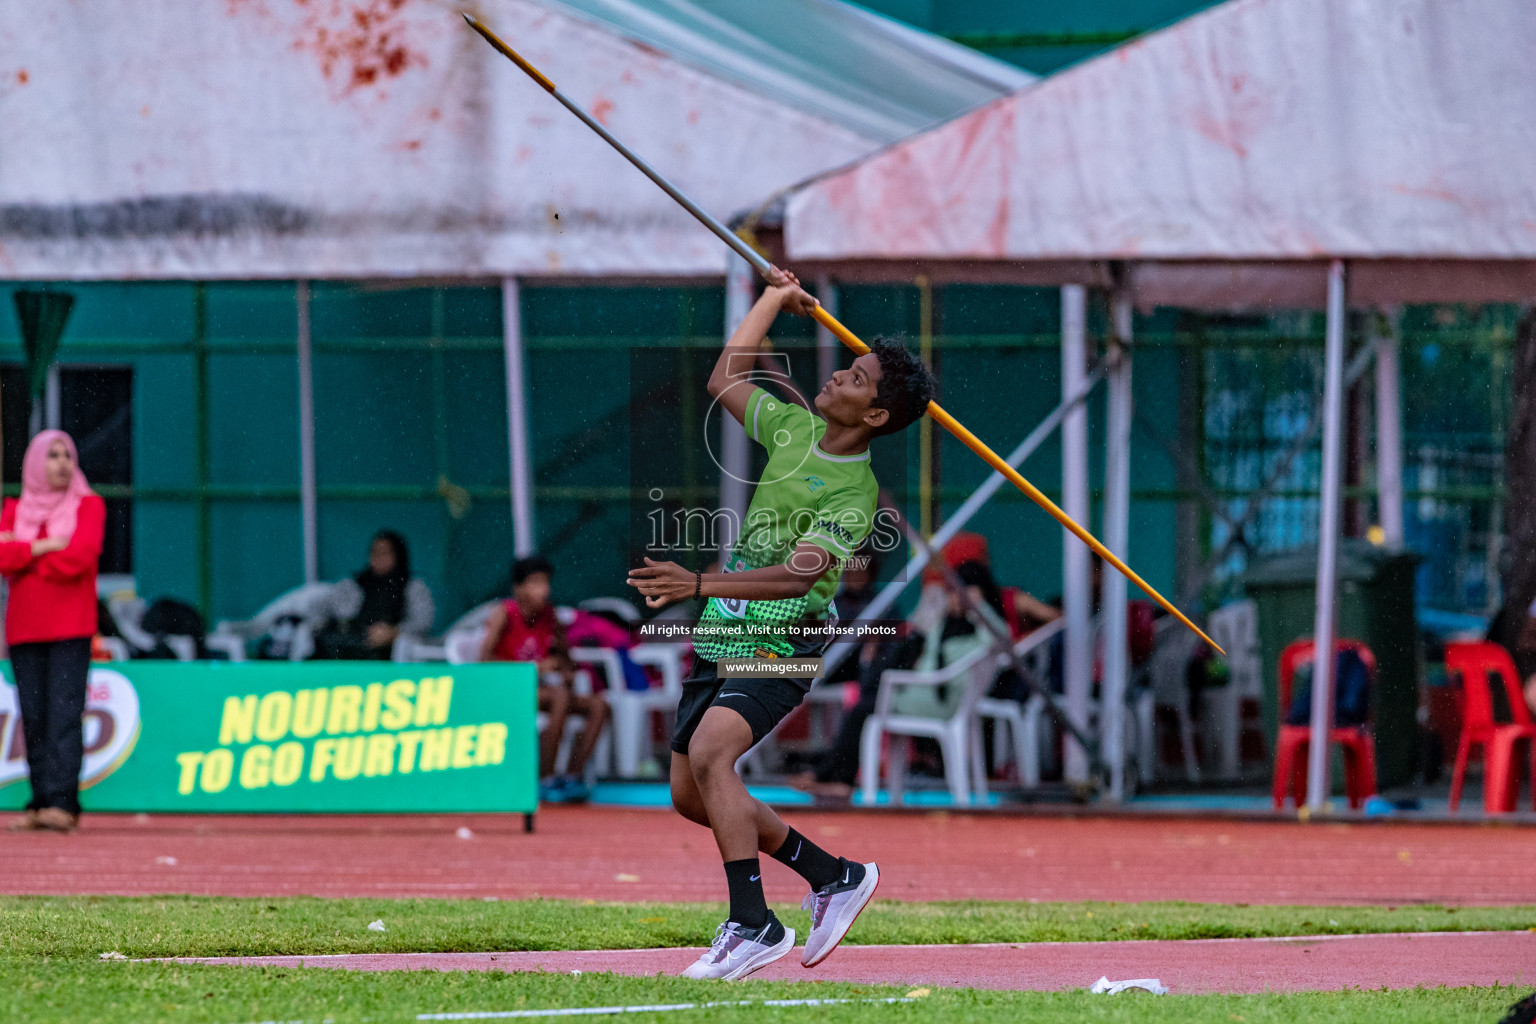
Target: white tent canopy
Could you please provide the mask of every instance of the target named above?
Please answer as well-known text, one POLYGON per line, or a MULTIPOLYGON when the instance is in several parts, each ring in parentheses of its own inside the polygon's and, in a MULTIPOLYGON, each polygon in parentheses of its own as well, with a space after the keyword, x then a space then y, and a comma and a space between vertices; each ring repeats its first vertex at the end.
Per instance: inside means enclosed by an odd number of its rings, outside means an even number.
MULTIPOLYGON (((0 9, 0 277, 13 280, 296 279, 305 578, 317 576, 317 491, 308 278, 500 280, 503 299, 514 547, 523 554, 535 544, 518 279, 719 279, 727 268, 721 243, 467 27, 453 4, 422 0, 363 5, 323 0, 162 0, 146 5, 106 0, 11 0, 0 9)), ((709 211, 723 219, 792 184, 1032 82, 1025 72, 836 0, 775 0, 776 19, 750 0, 478 0, 473 12, 709 211)))
MULTIPOLYGON (((16 279, 602 276, 720 276, 720 244, 466 27, 451 4, 410 0, 358 17, 352 5, 281 0, 171 0, 145 5, 102 0, 22 0, 0 6, 0 53, 7 54, 0 110, 0 276, 16 279)), ((483 0, 475 11, 579 102, 643 152, 709 211, 725 217, 796 181, 866 154, 900 134, 1003 94, 1030 79, 1015 69, 932 38, 832 0, 796 0, 801 31, 823 48, 840 31, 864 34, 877 49, 903 52, 879 118, 845 116, 868 90, 852 73, 830 73, 795 90, 773 87, 792 41, 763 42, 744 55, 728 48, 751 31, 714 16, 715 38, 700 29, 693 5, 581 0, 582 10, 528 0, 483 0)))
POLYGON ((1137 260, 1139 303, 1322 305, 1327 257, 1351 258, 1356 302, 1437 299, 1479 301, 1528 297, 1535 292, 1536 192, 1536 81, 1527 46, 1536 36, 1536 6, 1523 0, 1232 0, 819 179, 790 195, 785 216, 786 250, 793 261, 923 262, 967 261, 931 270, 955 277, 1005 277, 1049 283, 1095 281, 1092 262, 1137 260))

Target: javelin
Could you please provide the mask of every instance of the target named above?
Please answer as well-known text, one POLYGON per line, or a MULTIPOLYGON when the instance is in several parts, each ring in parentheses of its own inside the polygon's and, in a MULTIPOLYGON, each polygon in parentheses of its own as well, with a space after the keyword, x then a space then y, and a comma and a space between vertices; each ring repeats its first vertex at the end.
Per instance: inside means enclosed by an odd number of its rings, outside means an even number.
MULTIPOLYGON (((761 254, 692 201, 576 103, 562 93, 555 84, 467 11, 462 16, 489 44, 517 66, 757 270, 766 280, 773 267, 761 254)), ((927 413, 1084 543, 1218 652, 1226 653, 1177 608, 996 453, 935 402, 929 402, 927 413)), ((818 303, 811 315, 851 350, 861 355, 871 351, 867 345, 818 303)))

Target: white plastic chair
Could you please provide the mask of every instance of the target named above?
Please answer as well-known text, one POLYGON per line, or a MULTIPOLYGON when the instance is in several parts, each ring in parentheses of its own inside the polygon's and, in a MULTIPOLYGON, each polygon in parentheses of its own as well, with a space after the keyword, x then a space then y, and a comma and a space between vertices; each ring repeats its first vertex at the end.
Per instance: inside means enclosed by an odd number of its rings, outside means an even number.
POLYGON ((1259 700, 1263 694, 1262 665, 1258 648, 1257 615, 1255 604, 1251 599, 1225 604, 1209 615, 1208 628, 1211 638, 1226 651, 1229 675, 1226 687, 1206 688, 1202 695, 1207 734, 1214 733, 1214 746, 1218 753, 1218 771, 1223 778, 1237 777, 1241 771, 1242 707, 1246 699, 1259 700))
MULTIPOLYGON (((862 731, 860 767, 864 805, 873 807, 878 788, 881 736, 890 735, 890 757, 887 769, 891 806, 903 803, 910 737, 923 736, 937 740, 941 748, 946 783, 956 806, 971 805, 972 744, 979 744, 979 730, 974 708, 995 678, 995 650, 989 645, 981 646, 950 665, 933 672, 890 669, 882 673, 875 708, 862 731), (949 718, 896 714, 891 705, 897 687, 953 685, 964 687, 949 718)), ((974 780, 979 793, 984 793, 985 778, 974 780)))
POLYGON ((467 611, 451 624, 440 642, 443 651, 442 658, 453 665, 478 662, 480 645, 485 633, 486 622, 493 610, 501 603, 500 599, 485 602, 467 611))
POLYGON ((633 778, 639 775, 641 764, 651 756, 651 715, 656 712, 674 712, 682 695, 683 659, 687 649, 685 643, 642 643, 630 650, 629 655, 636 664, 655 668, 662 678, 661 686, 642 691, 628 690, 621 675, 615 684, 611 675, 607 696, 612 718, 615 770, 620 777, 633 778))
MULTIPOLYGON (((657 668, 663 685, 642 691, 629 690, 618 652, 610 648, 594 647, 576 647, 569 650, 572 660, 589 668, 602 668, 607 685, 604 697, 609 705, 614 772, 624 778, 638 777, 642 762, 651 756, 651 713, 675 710, 682 693, 682 663, 686 648, 685 644, 661 642, 637 645, 627 653, 635 664, 657 668)), ((627 601, 613 596, 584 599, 578 606, 582 611, 611 613, 629 623, 639 623, 641 614, 627 601)), ((557 612, 568 626, 574 618, 575 609, 559 608, 557 612)))
POLYGON ((484 627, 492 611, 503 603, 503 599, 498 598, 486 601, 472 608, 461 615, 453 622, 445 632, 446 635, 484 627))
POLYGON ((111 656, 111 661, 130 661, 131 653, 128 643, 120 637, 101 637, 100 640, 103 647, 111 656))
POLYGON ((451 633, 444 638, 444 660, 451 664, 467 664, 479 662, 481 645, 484 635, 484 628, 481 629, 451 633))
POLYGON ((303 584, 281 595, 248 620, 221 620, 205 640, 205 647, 210 650, 221 651, 233 662, 246 661, 246 641, 266 634, 279 619, 290 616, 301 618, 289 655, 289 661, 305 661, 314 651, 313 634, 325 619, 325 604, 334 584, 324 582, 303 584))
POLYGON ((147 609, 147 603, 144 599, 136 597, 108 597, 107 602, 108 612, 119 634, 133 650, 148 651, 155 647, 156 639, 141 628, 141 621, 147 609))
POLYGON ((579 601, 577 607, 582 610, 595 613, 606 613, 614 615, 630 625, 638 624, 642 617, 634 605, 622 598, 614 597, 595 597, 579 601))
POLYGON ((447 661, 445 642, 404 635, 399 635, 392 646, 391 661, 398 663, 413 663, 447 661))
POLYGON ((194 661, 197 656, 197 640, 189 635, 169 635, 157 636, 142 629, 142 621, 149 605, 144 599, 134 596, 119 597, 115 596, 107 599, 108 612, 120 636, 126 643, 130 658, 135 650, 141 653, 151 652, 162 642, 179 661, 194 661))
POLYGON ((1194 726, 1189 714, 1189 697, 1187 672, 1198 638, 1170 616, 1156 623, 1154 649, 1147 667, 1151 684, 1139 694, 1135 709, 1139 735, 1137 751, 1141 779, 1148 781, 1154 780, 1160 771, 1155 719, 1157 707, 1171 708, 1176 716, 1185 775, 1189 782, 1200 783, 1200 772, 1194 744, 1194 726))
MULTIPOLYGON (((479 626, 472 628, 460 628, 444 637, 445 660, 451 664, 471 664, 480 662, 480 650, 485 634, 484 615, 479 626)), ((612 724, 600 736, 584 772, 585 778, 589 784, 595 780, 600 766, 610 764, 612 756, 612 724)), ((585 717, 575 713, 568 715, 556 761, 556 771, 561 770, 568 762, 575 737, 585 728, 585 717)), ((577 670, 573 684, 573 691, 580 696, 589 696, 593 691, 591 673, 586 669, 577 670)), ((537 726, 541 733, 547 722, 547 716, 540 712, 537 717, 537 726)), ((542 681, 559 686, 559 676, 548 676, 542 681)), ((577 651, 589 651, 594 649, 579 648, 572 651, 573 661, 577 651)))
MULTIPOLYGON (((1026 787, 1037 787, 1041 782, 1040 726, 1045 707, 1044 698, 1034 692, 1024 701, 984 697, 977 702, 976 713, 978 719, 992 719, 996 724, 994 759, 1003 751, 1004 727, 1010 737, 1021 784, 1026 787)), ((1051 640, 1065 628, 1065 618, 1059 618, 1036 629, 1016 642, 1013 647, 1014 653, 1024 660, 1026 668, 1043 686, 1048 678, 1049 646, 1051 640)), ((1008 657, 999 655, 997 661, 999 672, 1013 665, 1008 657)), ((985 787, 985 771, 978 760, 978 767, 985 787)), ((978 745, 975 755, 979 760, 983 753, 978 745)))
POLYGON ((855 681, 828 683, 818 681, 807 694, 804 702, 807 708, 809 731, 809 744, 812 749, 824 749, 832 744, 842 717, 852 705, 859 684, 855 681))

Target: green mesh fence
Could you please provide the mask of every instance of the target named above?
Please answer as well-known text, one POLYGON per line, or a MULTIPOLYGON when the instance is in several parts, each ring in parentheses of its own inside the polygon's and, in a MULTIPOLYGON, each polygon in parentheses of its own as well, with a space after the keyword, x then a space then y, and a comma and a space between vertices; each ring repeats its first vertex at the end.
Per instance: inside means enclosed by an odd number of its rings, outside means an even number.
MULTIPOLYGON (((133 502, 131 563, 142 595, 189 598, 220 618, 245 616, 301 580, 294 285, 279 283, 58 284, 77 299, 58 357, 64 362, 132 369, 132 483, 110 491, 133 502)), ((439 624, 502 590, 512 556, 499 289, 317 284, 312 301, 322 577, 335 579, 361 568, 370 534, 383 525, 402 531, 439 604, 439 624)), ((721 288, 525 287, 523 293, 538 543, 558 564, 557 600, 627 594, 630 402, 666 393, 681 432, 703 416, 708 353, 720 344, 724 308, 721 288), (635 349, 655 349, 658 373, 638 390, 631 369, 635 349)), ((1221 550, 1248 503, 1311 415, 1321 391, 1321 317, 1307 312, 1238 319, 1163 310, 1136 319, 1130 562, 1157 588, 1175 592, 1204 559, 1221 550)), ((1442 608, 1482 610, 1497 600, 1496 564, 1513 308, 1410 307, 1403 313, 1403 397, 1409 542, 1426 554, 1420 597, 1442 608)), ((1013 448, 1060 400, 1059 297, 1053 289, 955 286, 932 291, 933 350, 947 406, 1001 453, 1013 448)), ((998 577, 1048 598, 1060 590, 1062 532, 1021 495, 1006 487, 972 524, 989 537, 998 577)), ((1249 544, 1223 561, 1215 583, 1241 569, 1246 552, 1279 550, 1315 541, 1317 446, 1304 448, 1244 529, 1249 544)), ((859 286, 840 291, 840 317, 863 335, 898 334, 917 344, 923 303, 917 287, 859 286)), ((936 430, 934 521, 948 517, 987 475, 983 464, 949 436, 936 430)), ((915 428, 901 439, 895 497, 916 521, 921 455, 915 428)), ((774 336, 808 386, 816 375, 810 323, 786 320, 774 336)), ((1089 403, 1093 530, 1101 530, 1104 417, 1102 390, 1089 403)), ((1363 387, 1361 485, 1351 492, 1375 522, 1371 387, 1363 387)), ((1059 493, 1061 449, 1053 437, 1022 468, 1052 498, 1059 493)), ((15 319, 0 317, 0 361, 18 371, 21 354, 15 319)), ((700 460, 683 483, 707 495, 719 484, 715 467, 700 460)), ((20 461, 16 411, 7 406, 6 464, 20 461)), ((1103 339, 1103 304, 1094 303, 1089 331, 1103 339)))

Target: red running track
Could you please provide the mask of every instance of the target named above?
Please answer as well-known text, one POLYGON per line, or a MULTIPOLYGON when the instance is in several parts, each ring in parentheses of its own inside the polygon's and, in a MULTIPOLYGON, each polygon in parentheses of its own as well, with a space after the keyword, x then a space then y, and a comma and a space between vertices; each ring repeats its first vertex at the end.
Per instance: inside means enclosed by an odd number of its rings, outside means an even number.
MULTIPOLYGON (((0 892, 8 894, 185 894, 242 896, 413 897, 590 898, 604 900, 722 901, 725 894, 718 854, 710 833, 663 810, 553 807, 539 815, 537 833, 524 835, 519 816, 270 816, 88 815, 75 835, 0 833, 0 892), (455 836, 461 826, 473 831, 469 840, 455 836)), ((787 816, 806 835, 834 852, 882 863, 882 897, 901 900, 1186 901, 1232 903, 1509 905, 1536 902, 1536 866, 1530 829, 1493 825, 1295 823, 1123 818, 1059 818, 947 813, 806 812, 787 816)), ((767 895, 773 901, 798 901, 805 889, 799 878, 765 859, 767 895)))
MULTIPOLYGON (((1157 978, 1175 994, 1242 993, 1448 986, 1530 985, 1536 981, 1536 933, 1442 933, 1324 937, 1319 938, 913 946, 845 946, 813 970, 802 969, 794 953, 756 974, 753 978, 1047 991, 1088 988, 1102 975, 1114 980, 1157 978)), ((444 954, 360 954, 331 956, 222 958, 186 961, 221 964, 343 968, 353 970, 462 970, 611 972, 637 976, 678 973, 699 955, 701 948, 612 951, 444 954)))

